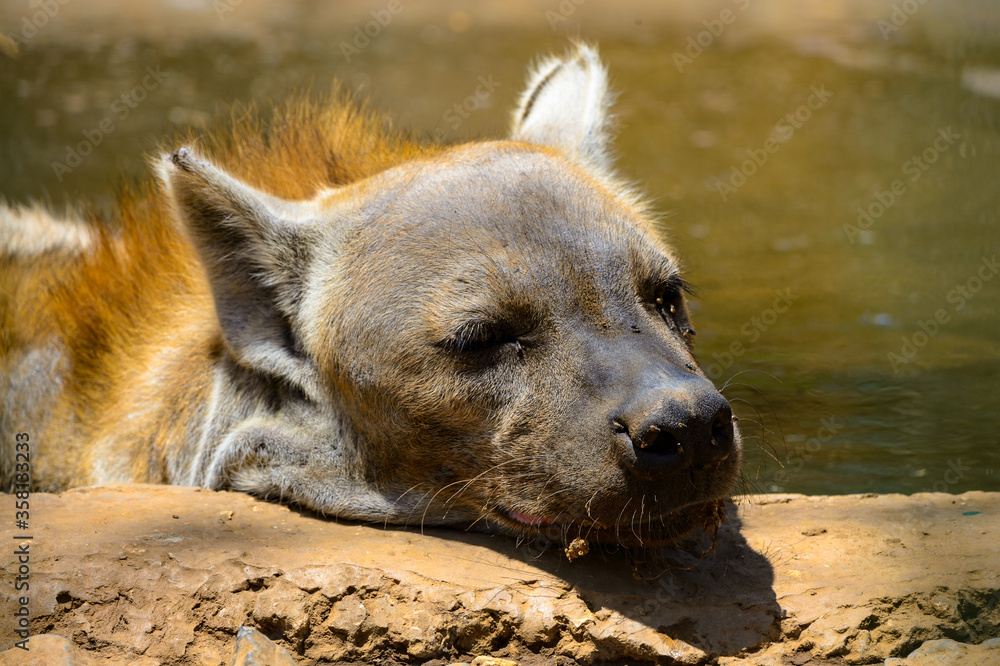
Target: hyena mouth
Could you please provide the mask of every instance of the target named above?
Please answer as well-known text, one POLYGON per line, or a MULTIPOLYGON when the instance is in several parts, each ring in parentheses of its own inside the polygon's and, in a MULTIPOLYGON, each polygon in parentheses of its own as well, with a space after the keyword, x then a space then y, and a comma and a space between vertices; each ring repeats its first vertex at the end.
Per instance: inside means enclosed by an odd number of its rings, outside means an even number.
POLYGON ((568 517, 564 520, 556 519, 528 513, 515 509, 509 509, 502 507, 494 507, 493 512, 505 521, 519 528, 526 528, 537 531, 547 528, 554 528, 562 530, 575 529, 599 529, 606 527, 603 523, 590 519, 582 519, 578 517, 568 517))
POLYGON ((627 546, 664 545, 674 543, 680 538, 699 528, 707 532, 716 530, 725 520, 724 499, 715 499, 707 501, 691 503, 664 513, 646 513, 636 522, 635 516, 623 511, 620 520, 608 523, 588 517, 559 515, 551 518, 504 507, 493 507, 489 514, 501 525, 522 534, 552 534, 555 530, 568 542, 575 536, 582 537, 584 541, 614 543, 627 546))
POLYGON ((555 520, 548 518, 534 515, 522 512, 515 509, 504 509, 498 507, 497 511, 504 517, 511 521, 519 524, 523 526, 536 528, 547 527, 555 524, 555 520))

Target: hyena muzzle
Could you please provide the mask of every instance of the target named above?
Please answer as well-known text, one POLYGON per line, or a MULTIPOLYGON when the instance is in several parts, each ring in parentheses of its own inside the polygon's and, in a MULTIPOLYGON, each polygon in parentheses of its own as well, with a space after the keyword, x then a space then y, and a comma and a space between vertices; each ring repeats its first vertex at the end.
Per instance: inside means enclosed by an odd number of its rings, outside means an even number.
POLYGON ((740 472, 741 448, 730 407, 695 360, 681 268, 635 193, 614 174, 609 156, 607 75, 593 48, 579 44, 562 57, 544 59, 532 70, 507 139, 439 146, 392 133, 377 115, 350 103, 298 101, 278 109, 269 127, 248 121, 153 159, 157 182, 124 194, 113 214, 57 220, 37 209, 4 208, 0 308, 2 480, 7 490, 23 479, 15 463, 15 434, 30 435, 34 488, 44 490, 110 482, 156 482, 241 490, 347 519, 460 526, 636 545, 664 544, 713 519, 740 472))

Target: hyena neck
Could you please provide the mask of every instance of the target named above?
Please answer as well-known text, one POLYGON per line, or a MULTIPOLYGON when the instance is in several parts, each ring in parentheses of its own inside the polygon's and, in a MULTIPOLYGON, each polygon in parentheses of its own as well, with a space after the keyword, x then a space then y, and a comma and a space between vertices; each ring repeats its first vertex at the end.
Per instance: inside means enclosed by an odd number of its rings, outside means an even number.
POLYGON ((176 461, 167 481, 174 484, 243 491, 262 498, 292 501, 308 510, 355 520, 402 523, 420 522, 425 500, 424 493, 409 493, 397 484, 376 483, 365 475, 364 444, 350 422, 344 404, 314 400, 295 387, 242 366, 225 353, 215 362, 199 421, 188 428, 188 436, 175 442, 180 449, 168 457, 176 461))
POLYGON ((202 409, 185 429, 187 435, 171 442, 174 450, 167 453, 166 458, 172 461, 165 480, 169 483, 219 489, 231 488, 235 478, 268 457, 267 444, 262 427, 284 414, 309 412, 313 407, 300 391, 242 366, 228 353, 220 336, 217 343, 223 348, 213 360, 201 400, 202 409))

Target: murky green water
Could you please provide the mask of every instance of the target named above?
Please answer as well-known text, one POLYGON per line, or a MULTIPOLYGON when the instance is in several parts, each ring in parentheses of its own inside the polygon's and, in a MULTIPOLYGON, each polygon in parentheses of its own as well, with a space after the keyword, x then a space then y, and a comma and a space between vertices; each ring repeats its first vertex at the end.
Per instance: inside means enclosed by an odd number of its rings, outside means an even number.
MULTIPOLYGON (((817 50, 764 41, 712 46, 678 70, 673 53, 684 49, 687 32, 645 33, 642 40, 597 35, 621 96, 618 104, 620 168, 641 183, 665 213, 663 228, 683 254, 699 292, 693 303, 702 363, 740 409, 752 490, 818 493, 1000 490, 1000 225, 1000 107, 995 56, 863 42, 817 50)), ((450 30, 399 25, 347 61, 340 44, 347 28, 326 39, 280 30, 266 39, 198 38, 151 41, 97 36, 30 42, 19 59, 0 59, 0 193, 9 200, 44 199, 59 205, 85 198, 106 206, 121 172, 130 179, 144 173, 143 153, 180 127, 207 123, 220 102, 279 99, 307 84, 324 91, 335 76, 418 133, 460 139, 502 133, 527 61, 536 53, 563 48, 564 39, 550 31, 450 30)))

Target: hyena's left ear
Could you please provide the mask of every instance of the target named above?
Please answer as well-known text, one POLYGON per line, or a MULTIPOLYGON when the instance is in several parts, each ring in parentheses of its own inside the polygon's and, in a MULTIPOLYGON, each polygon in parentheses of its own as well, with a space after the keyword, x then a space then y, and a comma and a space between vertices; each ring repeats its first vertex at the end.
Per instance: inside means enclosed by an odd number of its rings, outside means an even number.
POLYGON ((510 139, 550 146, 558 149, 570 159, 603 176, 611 176, 612 160, 609 154, 609 110, 615 96, 608 92, 608 74, 594 47, 579 42, 563 56, 544 58, 531 69, 526 87, 515 110, 510 139))
POLYGON ((185 147, 162 159, 159 173, 206 269, 212 288, 216 311, 225 341, 235 360, 241 365, 266 375, 279 378, 299 388, 312 398, 320 395, 318 370, 312 360, 303 350, 297 324, 306 266, 317 234, 309 215, 308 204, 281 200, 253 188, 194 155, 185 147))

